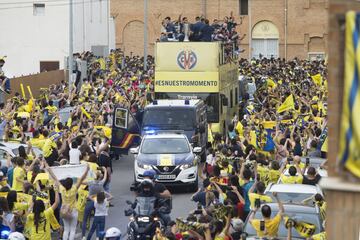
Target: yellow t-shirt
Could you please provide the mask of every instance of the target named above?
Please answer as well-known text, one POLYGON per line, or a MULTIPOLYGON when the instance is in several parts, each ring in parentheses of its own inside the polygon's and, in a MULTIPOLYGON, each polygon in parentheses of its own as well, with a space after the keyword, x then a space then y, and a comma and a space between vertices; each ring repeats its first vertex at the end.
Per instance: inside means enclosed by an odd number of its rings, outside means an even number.
POLYGON ((91 171, 96 172, 98 169, 99 165, 97 163, 91 162, 82 161, 82 162, 90 164, 89 165, 89 167, 91 171))
POLYGON ((49 157, 52 153, 53 149, 51 148, 56 148, 56 146, 55 142, 52 141, 52 139, 46 139, 42 148, 44 158, 45 157, 49 157))
POLYGON ((282 215, 278 214, 273 218, 268 220, 264 220, 265 222, 265 231, 260 231, 260 224, 261 220, 259 219, 255 219, 250 222, 254 229, 256 230, 258 238, 259 237, 265 237, 263 236, 272 237, 276 237, 278 233, 278 229, 281 222, 281 216, 282 215))
POLYGON ((76 198, 77 190, 74 184, 73 186, 70 190, 66 191, 66 189, 62 186, 60 186, 60 191, 62 198, 62 204, 64 204, 68 205, 72 210, 75 206, 76 208, 76 198))
MULTIPOLYGON (((301 169, 305 168, 305 163, 301 162, 299 165, 300 170, 301 169)), ((292 166, 296 167, 295 166, 294 164, 287 164, 286 169, 288 169, 292 166)))
POLYGON ((55 106, 48 106, 44 109, 47 109, 50 116, 51 115, 52 115, 56 113, 57 109, 57 107, 55 106))
POLYGON ((287 184, 302 184, 303 178, 303 176, 302 175, 296 176, 286 176, 283 174, 282 173, 280 178, 282 183, 287 184))
POLYGON ((281 173, 280 174, 279 170, 276 170, 270 169, 268 173, 268 183, 277 183, 277 182, 280 177, 281 173))
POLYGON ((258 166, 257 169, 258 173, 260 177, 260 181, 261 181, 267 185, 268 181, 268 175, 269 169, 263 166, 258 166))
POLYGON ((22 168, 17 166, 17 167, 14 168, 13 177, 12 189, 18 192, 23 191, 23 183, 17 180, 17 178, 18 178, 24 181, 26 176, 25 170, 22 168))
POLYGON ((34 213, 30 213, 27 218, 26 224, 28 228, 31 237, 29 238, 32 240, 51 240, 51 227, 50 229, 51 221, 51 217, 54 213, 53 214, 53 210, 51 207, 47 209, 42 213, 41 212, 40 219, 38 225, 38 227, 35 226, 34 217, 34 213))
POLYGON ((255 201, 256 199, 260 199, 260 202, 262 203, 266 202, 264 203, 269 203, 273 202, 272 198, 268 196, 264 195, 262 195, 255 193, 249 193, 249 195, 250 205, 251 209, 255 209, 255 201))

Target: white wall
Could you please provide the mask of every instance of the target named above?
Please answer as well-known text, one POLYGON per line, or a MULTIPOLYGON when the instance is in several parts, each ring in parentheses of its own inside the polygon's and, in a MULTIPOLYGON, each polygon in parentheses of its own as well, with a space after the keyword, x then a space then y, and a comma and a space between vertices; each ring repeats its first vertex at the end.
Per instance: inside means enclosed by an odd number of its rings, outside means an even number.
MULTIPOLYGON (((60 61, 60 68, 63 68, 64 57, 68 52, 68 7, 61 2, 57 1, 56 7, 45 1, 45 16, 33 16, 33 4, 26 0, 16 0, 17 4, 1 4, 0 7, 0 30, 1 34, 0 41, 0 56, 7 55, 6 62, 3 69, 6 75, 10 77, 30 74, 35 73, 40 71, 40 61, 60 61), (22 4, 18 4, 20 2, 25 2, 22 4)), ((0 2, 12 2, 7 0, 0 0, 0 2)), ((42 3, 38 0, 33 1, 42 3)))
POLYGON ((109 20, 108 4, 110 4, 110 0, 74 0, 75 4, 74 5, 74 52, 80 52, 84 51, 91 50, 91 46, 96 45, 108 45, 108 18, 109 20))
MULTIPOLYGON (((34 3, 45 3, 45 16, 33 16, 33 3, 28 0, 16 0, 14 4, 4 4, 12 1, 7 0, 0 0, 0 56, 7 55, 6 62, 3 69, 6 75, 10 77, 40 72, 40 61, 60 61, 60 69, 64 69, 64 58, 68 55, 69 45, 69 0, 58 0, 53 2, 49 1, 33 0, 34 3)), ((115 28, 109 23, 109 19, 110 0, 73 0, 74 39, 73 52, 80 52, 90 50, 92 45, 106 45, 115 42, 115 28), (107 36, 111 36, 112 40, 107 36)))

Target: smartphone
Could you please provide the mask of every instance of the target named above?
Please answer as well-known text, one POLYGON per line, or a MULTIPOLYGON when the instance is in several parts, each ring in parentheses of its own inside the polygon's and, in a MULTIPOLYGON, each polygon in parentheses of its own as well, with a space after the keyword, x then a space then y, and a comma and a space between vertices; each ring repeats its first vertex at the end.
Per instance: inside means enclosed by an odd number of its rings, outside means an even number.
POLYGON ((260 222, 260 231, 265 231, 265 222, 266 221, 262 220, 260 222))
POLYGON ((306 159, 306 165, 309 165, 310 163, 310 158, 308 156, 306 159))
POLYGON ((260 203, 261 205, 260 200, 258 197, 257 200, 256 198, 254 204, 256 208, 260 208, 260 203))

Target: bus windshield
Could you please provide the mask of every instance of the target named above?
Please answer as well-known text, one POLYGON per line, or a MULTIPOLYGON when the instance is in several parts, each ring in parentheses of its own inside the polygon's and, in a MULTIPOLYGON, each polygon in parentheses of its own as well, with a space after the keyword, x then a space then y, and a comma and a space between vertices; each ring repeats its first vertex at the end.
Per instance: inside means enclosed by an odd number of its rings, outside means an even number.
POLYGON ((143 128, 151 128, 153 127, 162 130, 193 130, 195 126, 195 114, 194 109, 189 109, 191 108, 186 109, 168 108, 153 108, 145 110, 143 120, 143 125, 142 123, 143 128))

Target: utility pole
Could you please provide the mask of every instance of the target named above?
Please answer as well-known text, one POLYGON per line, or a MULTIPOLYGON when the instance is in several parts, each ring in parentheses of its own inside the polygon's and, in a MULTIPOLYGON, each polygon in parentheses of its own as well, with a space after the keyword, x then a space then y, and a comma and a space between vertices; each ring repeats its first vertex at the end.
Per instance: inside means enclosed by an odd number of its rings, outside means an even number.
POLYGON ((248 25, 249 30, 248 30, 249 32, 248 36, 249 40, 249 44, 248 42, 249 48, 249 60, 251 60, 252 56, 252 28, 251 11, 251 0, 249 0, 248 3, 248 9, 249 27, 248 25))
POLYGON ((148 70, 147 69, 147 64, 148 46, 148 31, 147 33, 148 25, 148 0, 144 0, 144 65, 144 71, 148 70))
POLYGON ((72 86, 72 82, 73 66, 73 0, 68 0, 70 1, 69 4, 69 47, 68 68, 69 73, 68 74, 68 82, 69 94, 70 94, 72 86))

